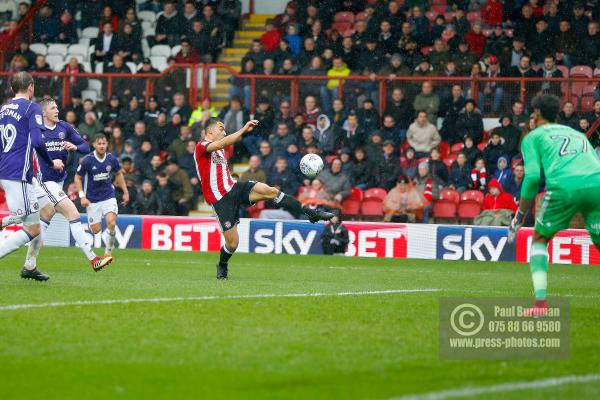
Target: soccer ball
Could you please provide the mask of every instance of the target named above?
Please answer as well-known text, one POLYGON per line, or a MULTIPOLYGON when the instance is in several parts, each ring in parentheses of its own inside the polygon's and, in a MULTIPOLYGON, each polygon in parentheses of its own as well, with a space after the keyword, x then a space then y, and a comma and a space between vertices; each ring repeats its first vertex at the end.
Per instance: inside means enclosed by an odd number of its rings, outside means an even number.
POLYGON ((304 156, 301 160, 299 165, 302 173, 307 177, 312 178, 316 176, 320 173, 324 166, 323 161, 321 157, 313 153, 309 153, 304 156))

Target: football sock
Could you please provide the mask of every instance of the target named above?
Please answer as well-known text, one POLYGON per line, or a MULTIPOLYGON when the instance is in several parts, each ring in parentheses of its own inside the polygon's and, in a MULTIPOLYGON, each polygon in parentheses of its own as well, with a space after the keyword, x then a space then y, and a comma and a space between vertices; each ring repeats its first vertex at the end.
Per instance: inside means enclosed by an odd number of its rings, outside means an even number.
POLYGON ((116 231, 112 230, 114 231, 108 231, 108 240, 106 244, 106 252, 111 253, 112 253, 114 246, 115 241, 116 231))
POLYGON ((276 199, 273 201, 277 204, 282 208, 294 215, 297 215, 303 213, 302 203, 295 198, 284 193, 280 192, 276 199))
POLYGON ((80 218, 70 221, 70 226, 71 234, 79 247, 88 259, 88 260, 92 260, 97 256, 92 250, 91 244, 86 240, 88 237, 85 232, 81 223, 80 218))
POLYGON ((220 256, 219 263, 222 264, 227 264, 229 260, 232 256, 234 252, 229 250, 225 245, 223 245, 220 250, 220 256))
POLYGON ((24 230, 21 230, 14 233, 5 239, 0 242, 0 258, 2 258, 18 249, 23 245, 29 242, 34 238, 24 230))
POLYGON ((49 226, 49 222, 42 219, 40 219, 40 227, 41 231, 39 235, 31 240, 27 253, 26 259, 24 265, 26 269, 31 270, 35 269, 37 265, 36 259, 43 245, 43 238, 49 226))
POLYGON ((1 227, 0 229, 4 229, 6 227, 10 225, 21 223, 23 218, 18 216, 13 216, 9 215, 1 219, 1 227))
POLYGON ((532 278, 534 289, 535 297, 538 301, 546 298, 547 281, 548 261, 549 256, 546 244, 538 243, 533 243, 531 249, 530 261, 532 278))

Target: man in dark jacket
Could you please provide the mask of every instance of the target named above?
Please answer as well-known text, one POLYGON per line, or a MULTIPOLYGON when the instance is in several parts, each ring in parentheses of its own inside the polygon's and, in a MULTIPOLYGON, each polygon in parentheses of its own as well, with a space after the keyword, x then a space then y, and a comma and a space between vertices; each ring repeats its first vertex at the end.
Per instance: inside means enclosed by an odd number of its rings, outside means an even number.
POLYGON ((456 124, 459 117, 459 113, 463 110, 466 103, 465 99, 462 93, 462 89, 460 85, 453 85, 450 98, 442 99, 440 106, 440 114, 445 118, 442 124, 441 133, 442 139, 450 144, 454 144, 463 141, 464 134, 457 130, 456 124))
POLYGON ((598 22, 592 22, 588 24, 587 33, 582 41, 579 55, 579 59, 578 64, 590 66, 594 68, 596 66, 596 62, 600 57, 600 37, 599 26, 598 22))
POLYGON ((172 182, 169 179, 165 172, 160 172, 157 176, 158 186, 157 184, 156 193, 162 206, 162 215, 177 215, 177 206, 173 196, 173 191, 176 190, 176 185, 172 182))
POLYGON ((562 110, 559 114, 558 121, 560 124, 565 125, 577 130, 579 126, 580 116, 575 110, 574 104, 570 101, 567 101, 563 106, 562 110))
POLYGON ((401 131, 401 135, 405 136, 409 126, 414 122, 415 114, 414 109, 411 102, 406 99, 404 93, 403 89, 395 88, 392 92, 391 100, 387 103, 384 115, 391 115, 395 122, 395 126, 401 131))
POLYGON ((389 191, 395 186, 397 178, 402 174, 402 169, 400 165, 399 158, 394 154, 395 150, 394 141, 388 140, 383 143, 383 156, 376 161, 378 166, 378 175, 379 179, 378 186, 384 188, 389 191))
POLYGON ((470 99, 466 101, 464 109, 459 112, 456 124, 456 132, 464 137, 466 135, 470 135, 477 144, 481 141, 483 134, 483 119, 480 111, 477 107, 476 109, 475 102, 470 99))
POLYGON ((314 137, 322 150, 324 155, 328 155, 333 153, 335 146, 335 134, 331 126, 330 120, 328 116, 324 114, 320 114, 317 119, 317 123, 316 127, 314 131, 314 137))
MULTIPOLYGON (((42 77, 36 77, 35 84, 36 96, 41 97, 48 96, 52 95, 52 76, 44 76, 42 77)), ((40 54, 36 56, 35 64, 31 67, 30 72, 53 72, 49 65, 47 64, 45 56, 40 54)))
POLYGON ((339 216, 339 212, 335 212, 335 215, 325 227, 321 235, 321 242, 323 249, 323 254, 330 255, 341 253, 341 254, 345 253, 349 242, 348 230, 342 225, 341 220, 339 216))
POLYGON ((504 150, 509 159, 519 154, 519 147, 521 132, 517 127, 513 125, 512 117, 508 114, 501 116, 500 120, 501 126, 494 128, 493 132, 497 133, 503 138, 504 142, 504 150))
POLYGON ((134 210, 136 214, 141 215, 162 215, 162 207, 158 195, 154 192, 151 180, 145 180, 142 185, 141 190, 136 199, 134 206, 134 210))
POLYGON ((464 191, 468 188, 471 181, 471 170, 472 166, 468 162, 466 153, 461 152, 457 156, 456 160, 452 164, 449 175, 448 182, 448 187, 457 191, 460 193, 464 191))
POLYGON ((156 30, 155 35, 150 44, 152 46, 156 44, 164 44, 174 46, 178 44, 181 36, 184 32, 187 25, 176 9, 175 1, 169 0, 164 3, 163 13, 158 18, 156 24, 156 30))
POLYGON ((284 156, 278 156, 274 169, 268 174, 267 181, 270 186, 279 186, 284 193, 294 196, 297 192, 301 184, 300 178, 288 168, 287 161, 284 156))
POLYGON ((505 153, 504 144, 504 140, 498 132, 493 132, 492 137, 483 152, 483 156, 488 170, 488 176, 492 176, 495 171, 496 172, 498 159, 505 153))

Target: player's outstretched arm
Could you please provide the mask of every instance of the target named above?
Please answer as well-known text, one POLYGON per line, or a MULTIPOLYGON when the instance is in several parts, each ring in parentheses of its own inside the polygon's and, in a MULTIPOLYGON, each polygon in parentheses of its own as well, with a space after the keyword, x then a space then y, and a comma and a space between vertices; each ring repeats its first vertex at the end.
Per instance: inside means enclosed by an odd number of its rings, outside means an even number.
POLYGON ((81 170, 81 165, 74 177, 74 182, 76 190, 79 195, 81 204, 84 208, 87 208, 90 204, 86 197, 85 193, 83 192, 82 177, 79 173, 81 170))
POLYGON ((232 134, 228 135, 221 139, 210 143, 206 148, 206 152, 212 152, 220 150, 234 144, 240 140, 244 134, 251 132, 258 124, 260 122, 257 120, 251 120, 246 123, 243 128, 236 132, 232 134))
POLYGON ((91 150, 89 145, 80 135, 78 131, 69 124, 66 124, 69 135, 69 141, 64 141, 64 149, 68 151, 76 151, 84 155, 89 154, 91 150))

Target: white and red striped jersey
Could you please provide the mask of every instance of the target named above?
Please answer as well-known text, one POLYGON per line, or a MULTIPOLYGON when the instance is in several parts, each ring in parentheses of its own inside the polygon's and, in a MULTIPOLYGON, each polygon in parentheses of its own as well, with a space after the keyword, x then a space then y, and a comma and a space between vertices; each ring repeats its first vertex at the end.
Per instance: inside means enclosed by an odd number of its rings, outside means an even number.
POLYGON ((209 204, 213 204, 220 200, 232 189, 235 182, 232 178, 228 168, 228 163, 223 149, 208 153, 205 148, 212 142, 206 141, 202 141, 197 144, 194 156, 197 172, 201 182, 203 194, 205 201, 209 204))

